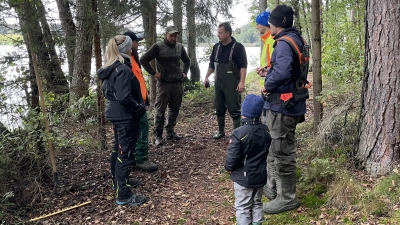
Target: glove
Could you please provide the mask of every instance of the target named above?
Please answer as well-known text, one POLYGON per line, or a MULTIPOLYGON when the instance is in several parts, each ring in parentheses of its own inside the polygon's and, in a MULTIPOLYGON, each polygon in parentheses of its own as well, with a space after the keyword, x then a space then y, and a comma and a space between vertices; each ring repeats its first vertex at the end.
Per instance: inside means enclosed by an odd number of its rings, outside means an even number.
POLYGON ((138 117, 139 118, 141 118, 146 112, 146 108, 143 104, 139 103, 136 103, 136 105, 133 111, 134 115, 138 117))

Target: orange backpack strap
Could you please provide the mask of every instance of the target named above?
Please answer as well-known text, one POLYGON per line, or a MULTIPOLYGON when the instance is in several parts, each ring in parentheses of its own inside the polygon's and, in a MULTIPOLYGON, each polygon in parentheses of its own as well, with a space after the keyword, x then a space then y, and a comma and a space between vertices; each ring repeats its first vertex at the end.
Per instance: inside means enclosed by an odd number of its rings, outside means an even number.
POLYGON ((282 37, 277 40, 277 41, 282 40, 286 41, 296 52, 299 58, 299 62, 301 65, 302 61, 302 53, 299 48, 295 41, 290 37, 288 36, 282 36, 282 37))

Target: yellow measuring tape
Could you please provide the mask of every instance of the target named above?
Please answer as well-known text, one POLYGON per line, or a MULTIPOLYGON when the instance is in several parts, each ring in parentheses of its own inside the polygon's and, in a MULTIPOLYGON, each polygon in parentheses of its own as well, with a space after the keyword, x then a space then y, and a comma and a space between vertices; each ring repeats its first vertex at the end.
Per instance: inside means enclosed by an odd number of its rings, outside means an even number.
POLYGON ((56 212, 45 215, 29 220, 29 222, 37 221, 38 220, 53 216, 60 213, 70 210, 83 206, 87 205, 91 203, 91 201, 90 201, 77 205, 67 208, 60 210, 56 212))

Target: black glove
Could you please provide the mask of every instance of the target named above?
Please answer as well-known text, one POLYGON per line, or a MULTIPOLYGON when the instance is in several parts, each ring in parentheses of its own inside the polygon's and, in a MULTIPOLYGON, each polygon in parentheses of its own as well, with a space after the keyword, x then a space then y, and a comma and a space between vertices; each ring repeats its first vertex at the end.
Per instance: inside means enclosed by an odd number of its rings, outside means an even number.
POLYGON ((138 116, 136 117, 141 118, 146 112, 146 108, 143 104, 139 103, 136 103, 136 105, 133 112, 135 116, 138 116))

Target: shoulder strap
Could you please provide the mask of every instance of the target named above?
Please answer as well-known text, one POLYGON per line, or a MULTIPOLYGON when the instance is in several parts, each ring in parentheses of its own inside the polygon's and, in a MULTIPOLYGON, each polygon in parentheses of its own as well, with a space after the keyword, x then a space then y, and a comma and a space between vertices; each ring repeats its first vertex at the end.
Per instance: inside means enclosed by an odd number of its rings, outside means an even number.
POLYGON ((303 60, 303 56, 302 53, 294 40, 290 37, 286 35, 278 39, 275 41, 280 41, 280 40, 284 41, 290 45, 291 47, 296 53, 299 59, 299 63, 301 64, 303 60))
POLYGON ((233 51, 235 46, 237 42, 235 42, 232 46, 229 57, 229 62, 233 61, 232 60, 233 51))

